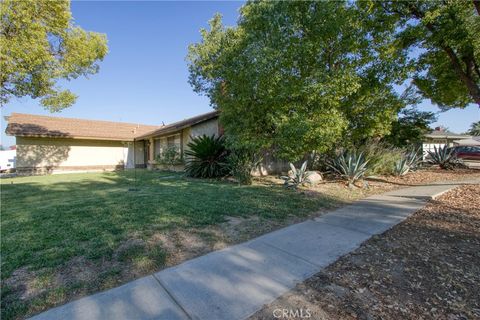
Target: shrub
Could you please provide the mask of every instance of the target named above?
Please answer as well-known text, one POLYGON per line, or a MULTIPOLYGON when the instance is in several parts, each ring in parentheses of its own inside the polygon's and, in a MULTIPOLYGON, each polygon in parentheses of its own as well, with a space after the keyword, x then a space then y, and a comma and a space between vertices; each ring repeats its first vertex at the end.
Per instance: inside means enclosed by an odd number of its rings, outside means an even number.
POLYGON ((162 164, 172 166, 183 163, 183 159, 181 155, 181 153, 178 147, 174 146, 168 146, 161 154, 157 155, 156 160, 157 164, 162 164))
POLYGON ((258 166, 262 159, 253 152, 245 150, 238 150, 238 149, 230 152, 227 158, 230 174, 241 184, 252 184, 252 171, 258 166))
POLYGON ((442 169, 451 170, 457 167, 463 166, 463 162, 459 159, 457 157, 455 153, 453 148, 449 148, 446 146, 438 148, 434 145, 434 151, 428 151, 429 158, 428 158, 427 162, 434 165, 438 165, 442 169))
POLYGON ((223 137, 201 135, 203 136, 193 138, 187 145, 188 149, 185 153, 187 160, 185 168, 186 173, 188 176, 202 178, 212 178, 221 177, 227 175, 229 170, 228 171, 227 157, 228 153, 224 141, 223 137))
POLYGON ((296 189, 299 185, 305 185, 303 184, 309 183, 308 177, 309 173, 307 171, 307 161, 305 161, 299 169, 295 168, 295 166, 291 163, 289 164, 291 169, 291 170, 288 175, 289 176, 282 176, 281 178, 285 181, 284 184, 287 187, 296 189))
POLYGON ((368 159, 369 163, 368 168, 366 174, 370 176, 379 175, 389 175, 394 174, 395 170, 396 163, 402 158, 403 152, 401 149, 395 148, 385 143, 370 142, 359 148, 359 152, 364 154, 365 159, 368 159))
POLYGON ((365 157, 363 152, 358 153, 354 151, 347 151, 341 153, 335 158, 328 163, 328 165, 330 168, 344 179, 345 179, 349 187, 353 187, 357 181, 363 179, 368 169, 367 164, 370 162, 365 157))

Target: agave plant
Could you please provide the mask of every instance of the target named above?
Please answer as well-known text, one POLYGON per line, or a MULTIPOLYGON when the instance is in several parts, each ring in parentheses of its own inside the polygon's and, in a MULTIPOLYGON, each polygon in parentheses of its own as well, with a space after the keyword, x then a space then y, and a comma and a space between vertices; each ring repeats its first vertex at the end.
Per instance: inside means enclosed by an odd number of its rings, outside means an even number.
POLYGON ((394 169, 394 174, 397 176, 402 176, 408 173, 411 169, 410 165, 409 164, 409 159, 406 157, 402 157, 402 158, 398 160, 395 164, 394 169))
POLYGON ((309 176, 309 172, 307 172, 307 162, 306 160, 298 170, 292 163, 289 164, 291 169, 288 175, 289 176, 282 176, 281 178, 285 181, 284 184, 287 187, 296 189, 299 185, 303 185, 310 182, 309 181, 308 176, 309 176))
POLYGON ((417 169, 420 164, 422 160, 422 149, 420 146, 419 148, 410 150, 405 155, 405 159, 406 157, 409 166, 411 170, 413 170, 417 169))
POLYGON ((429 156, 428 163, 440 166, 440 168, 450 170, 463 165, 463 162, 459 159, 457 157, 455 153, 453 148, 449 148, 446 146, 437 148, 435 145, 433 151, 427 151, 429 156))
POLYGON ((187 145, 188 149, 185 153, 187 160, 185 170, 188 176, 202 178, 210 178, 221 177, 227 175, 229 170, 228 171, 227 157, 228 153, 224 141, 223 137, 201 135, 201 136, 193 138, 187 145))
POLYGON ((347 151, 340 154, 334 159, 327 164, 331 169, 345 179, 349 187, 353 187, 356 182, 363 179, 368 168, 367 165, 369 160, 365 158, 363 151, 358 154, 354 151, 347 151))
POLYGON ((412 170, 415 170, 418 166, 421 161, 420 150, 421 149, 415 149, 417 150, 412 150, 408 151, 404 154, 402 156, 395 164, 394 167, 394 174, 398 176, 402 176, 406 174, 412 170))

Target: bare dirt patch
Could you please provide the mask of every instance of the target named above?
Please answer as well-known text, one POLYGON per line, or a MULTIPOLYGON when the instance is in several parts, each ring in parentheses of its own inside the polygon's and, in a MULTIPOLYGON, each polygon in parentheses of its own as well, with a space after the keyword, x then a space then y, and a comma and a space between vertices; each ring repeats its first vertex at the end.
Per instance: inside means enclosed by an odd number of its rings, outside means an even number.
MULTIPOLYGON (((223 235, 224 241, 230 244, 234 244, 244 242, 261 235, 277 230, 286 226, 304 221, 308 217, 299 217, 294 215, 290 215, 283 219, 279 220, 268 219, 255 216, 247 218, 238 218, 230 219, 225 223, 221 224, 218 228, 219 232, 223 235)), ((321 215, 325 210, 320 210, 307 215, 310 217, 321 215)))
POLYGON ((300 284, 294 289, 253 315, 250 319, 275 319, 273 312, 278 309, 297 310, 309 310, 314 319, 480 319, 480 231, 480 184, 460 187, 447 193, 417 212, 404 222, 383 234, 373 237, 352 253, 343 257, 320 273, 300 284))

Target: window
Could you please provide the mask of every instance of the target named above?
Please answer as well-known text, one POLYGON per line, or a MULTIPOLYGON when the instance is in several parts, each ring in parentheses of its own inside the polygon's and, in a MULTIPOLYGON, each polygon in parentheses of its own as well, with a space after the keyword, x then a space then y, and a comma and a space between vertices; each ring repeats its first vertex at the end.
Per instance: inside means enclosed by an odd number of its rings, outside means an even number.
POLYGON ((161 143, 160 139, 156 139, 154 142, 155 146, 154 144, 154 155, 155 157, 161 153, 161 143))
POLYGON ((181 145, 181 138, 179 134, 175 134, 175 135, 165 137, 155 138, 154 147, 154 156, 155 158, 162 155, 164 151, 168 149, 166 148, 174 147, 180 152, 181 148, 180 143, 181 145))
POLYGON ((175 140, 176 136, 170 136, 168 137, 167 138, 167 145, 168 147, 175 146, 176 143, 175 142, 176 138, 175 140))

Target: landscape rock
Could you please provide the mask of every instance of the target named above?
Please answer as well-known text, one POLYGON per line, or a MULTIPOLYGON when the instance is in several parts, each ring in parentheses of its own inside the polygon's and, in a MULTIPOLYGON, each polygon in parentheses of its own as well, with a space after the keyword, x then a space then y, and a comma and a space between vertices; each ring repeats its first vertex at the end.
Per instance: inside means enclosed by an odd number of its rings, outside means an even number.
POLYGON ((315 185, 323 181, 322 175, 319 172, 315 171, 307 171, 308 175, 308 179, 312 185, 315 185))

